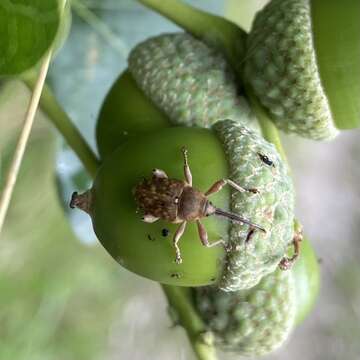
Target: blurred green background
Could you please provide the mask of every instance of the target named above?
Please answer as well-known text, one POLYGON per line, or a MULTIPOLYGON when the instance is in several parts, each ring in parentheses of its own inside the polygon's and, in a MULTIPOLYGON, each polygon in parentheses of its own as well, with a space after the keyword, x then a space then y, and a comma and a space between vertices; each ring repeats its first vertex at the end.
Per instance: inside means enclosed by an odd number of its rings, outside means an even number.
MULTIPOLYGON (((72 191, 86 189, 89 185, 89 179, 75 156, 42 114, 37 117, 0 243, 0 360, 141 359, 193 359, 192 352, 182 329, 173 326, 166 313, 166 302, 158 285, 121 269, 96 241, 88 217, 80 212, 68 212, 67 203, 72 191)), ((313 314, 296 330, 288 343, 278 352, 266 359, 360 359, 360 311, 359 221, 360 213, 359 162, 360 144, 358 131, 344 133, 331 143, 319 143, 288 137, 284 140, 293 171, 298 193, 298 214, 320 257, 322 272, 322 287, 319 301, 313 314)), ((73 0, 73 23, 69 38, 51 66, 48 81, 65 109, 75 121, 88 141, 95 147, 94 126, 99 108, 106 93, 117 76, 125 67, 128 52, 135 44, 149 36, 177 30, 175 26, 131 0, 73 0)), ((0 189, 14 147, 29 96, 28 90, 18 81, 0 82, 0 189)), ((266 1, 244 0, 215 1, 193 0, 192 4, 216 13, 225 15, 249 28, 255 12, 266 1)))

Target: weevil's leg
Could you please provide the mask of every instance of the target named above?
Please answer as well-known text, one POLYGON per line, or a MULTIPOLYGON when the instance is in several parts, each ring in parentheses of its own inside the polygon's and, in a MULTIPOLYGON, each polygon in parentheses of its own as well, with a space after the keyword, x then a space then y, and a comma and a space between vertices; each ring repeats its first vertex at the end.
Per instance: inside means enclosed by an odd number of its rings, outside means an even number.
POLYGON ((184 147, 182 147, 182 151, 184 160, 184 173, 185 179, 188 185, 192 186, 192 176, 190 168, 188 162, 188 155, 187 157, 188 152, 186 148, 184 147))
POLYGON ((142 220, 147 223, 151 223, 156 222, 159 218, 149 214, 147 214, 143 216, 142 220))
POLYGON ((174 248, 175 246, 176 255, 175 262, 178 264, 182 263, 182 261, 180 249, 178 245, 178 243, 183 234, 185 230, 186 225, 186 221, 185 221, 183 222, 182 222, 176 231, 174 235, 173 242, 174 248))
POLYGON ((300 244, 303 238, 303 236, 302 231, 300 231, 295 233, 292 243, 294 248, 294 253, 292 257, 283 257, 279 264, 279 268, 282 270, 289 270, 295 262, 299 256, 300 254, 300 244))
POLYGON ((227 184, 235 189, 240 192, 245 192, 258 193, 258 190, 256 189, 249 189, 241 187, 241 186, 229 179, 223 179, 216 181, 209 189, 205 194, 207 196, 218 192, 227 184))
POLYGON ((254 227, 250 227, 250 228, 245 241, 246 244, 250 242, 255 233, 256 229, 254 227))
POLYGON ((226 242, 223 240, 219 240, 215 242, 211 243, 209 243, 208 239, 208 235, 206 230, 199 220, 195 221, 197 222, 198 231, 200 239, 203 245, 207 247, 212 247, 220 245, 224 246, 225 250, 226 248, 226 242))
POLYGON ((160 178, 168 178, 167 174, 162 170, 160 169, 153 169, 152 173, 153 175, 153 177, 160 178))

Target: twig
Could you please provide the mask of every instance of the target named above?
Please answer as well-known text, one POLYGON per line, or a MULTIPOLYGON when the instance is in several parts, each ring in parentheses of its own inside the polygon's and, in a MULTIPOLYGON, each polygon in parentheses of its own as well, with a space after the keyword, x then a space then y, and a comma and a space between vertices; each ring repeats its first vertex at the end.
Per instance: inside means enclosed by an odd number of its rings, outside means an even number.
MULTIPOLYGON (((40 106, 42 110, 53 124, 63 136, 68 144, 77 155, 81 161, 91 177, 94 177, 100 164, 99 160, 89 145, 74 124, 65 111, 64 111, 49 87, 45 83, 40 100, 40 106)), ((23 78, 24 83, 31 89, 33 89, 35 85, 35 79, 28 76, 23 78)))
POLYGON ((115 50, 125 59, 128 57, 129 50, 126 44, 116 34, 112 32, 110 28, 80 0, 72 0, 72 6, 74 10, 77 14, 80 17, 96 30, 95 31, 107 41, 111 48, 115 50))
POLYGON ((212 333, 208 331, 203 321, 193 306, 188 288, 165 285, 162 285, 163 290, 167 298, 170 307, 174 309, 179 319, 179 323, 186 331, 195 353, 199 360, 217 360, 216 351, 214 345, 214 337, 212 333))
POLYGON ((1 233, 6 215, 11 199, 26 147, 31 131, 33 125, 36 112, 47 73, 52 53, 52 50, 49 50, 42 63, 36 83, 30 101, 25 117, 24 123, 22 129, 15 151, 8 173, 3 191, 0 197, 0 233, 1 233))

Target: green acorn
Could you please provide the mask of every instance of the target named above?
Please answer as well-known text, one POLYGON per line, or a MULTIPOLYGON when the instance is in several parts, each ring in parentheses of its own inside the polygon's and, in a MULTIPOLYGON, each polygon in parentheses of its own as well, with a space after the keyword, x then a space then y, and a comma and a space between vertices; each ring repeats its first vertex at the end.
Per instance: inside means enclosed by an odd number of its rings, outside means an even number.
POLYGON ((250 127, 255 127, 256 123, 252 117, 247 103, 244 98, 239 96, 234 73, 221 53, 186 33, 176 33, 174 34, 165 34, 148 39, 135 47, 131 52, 129 58, 129 69, 139 87, 143 90, 144 94, 175 123, 191 126, 209 127, 219 120, 232 119, 250 127))
POLYGON ((214 284, 227 291, 249 288, 257 284, 263 276, 274 271, 285 254, 293 236, 293 218, 294 196, 293 187, 285 165, 273 146, 258 135, 234 121, 227 120, 218 122, 210 129, 174 127, 150 132, 145 135, 134 136, 106 158, 97 175, 92 190, 84 195, 76 195, 72 204, 90 213, 97 236, 113 258, 126 268, 140 275, 165 284, 188 286, 196 286, 214 284), (190 167, 193 174, 194 187, 204 192, 217 180, 227 178, 246 188, 257 189, 258 193, 232 191, 231 198, 228 188, 212 196, 211 201, 218 207, 240 215, 267 230, 266 234, 256 230, 249 239, 250 226, 243 224, 235 224, 212 216, 202 221, 207 231, 210 242, 222 240, 226 242, 226 252, 222 246, 207 248, 201 244, 197 230, 190 222, 179 243, 183 261, 180 265, 175 262, 175 252, 172 241, 178 225, 161 219, 151 224, 142 222, 134 194, 135 187, 145 178, 149 178, 153 168, 164 170, 172 179, 184 179, 181 150, 184 146, 188 149, 190 167))
MULTIPOLYGON (((121 179, 111 174, 116 158, 123 171, 118 176, 130 171, 149 178, 152 168, 161 169, 176 179, 183 179, 180 149, 184 146, 189 150, 192 171, 202 170, 194 179, 194 186, 204 192, 216 179, 229 178, 245 187, 259 188, 261 195, 234 194, 230 201, 228 192, 216 194, 214 204, 245 216, 252 221, 269 228, 267 243, 258 240, 263 237, 257 232, 250 244, 244 244, 249 232, 249 227, 232 224, 228 232, 228 223, 211 218, 206 226, 210 239, 217 241, 221 238, 226 240, 229 252, 225 253, 221 248, 205 249, 200 243, 197 232, 189 225, 181 241, 184 262, 180 265, 175 264, 171 239, 163 243, 164 250, 158 250, 146 241, 146 247, 141 250, 143 239, 158 238, 165 228, 173 237, 177 227, 160 221, 142 226, 137 215, 132 226, 128 217, 123 216, 130 231, 123 230, 106 237, 95 228, 100 239, 113 257, 129 269, 144 276, 167 284, 193 286, 215 283, 222 288, 228 290, 251 287, 260 281, 261 277, 275 270, 293 236, 293 215, 294 197, 292 185, 285 166, 273 146, 254 133, 241 126, 235 125, 241 123, 256 127, 246 101, 238 96, 233 74, 220 53, 188 35, 181 33, 155 37, 137 46, 131 53, 129 60, 129 70, 122 74, 113 86, 103 104, 97 126, 97 140, 100 154, 105 161, 103 168, 100 172, 115 184, 122 184, 121 179), (134 237, 139 240, 137 251, 132 251, 131 257, 116 250, 121 240, 135 245, 134 237), (177 127, 164 133, 163 129, 178 124, 201 127, 212 127, 212 131, 202 131, 177 127), (134 158, 133 146, 139 155, 138 159, 122 165, 121 158, 134 158), (233 121, 218 122, 214 127, 210 126, 226 116, 231 116, 233 121), (151 261, 141 258, 140 253, 150 254, 154 257, 151 261), (197 79, 202 79, 201 86, 197 86, 197 79), (131 228, 141 232, 133 235, 131 228), (205 140, 210 134, 215 140, 205 140), (146 146, 142 145, 146 138, 146 146)), ((119 204, 104 204, 99 217, 111 213, 118 214, 125 202, 123 197, 119 204)), ((130 194, 139 181, 139 176, 133 180, 131 188, 123 186, 130 194)), ((103 185, 99 191, 106 191, 103 185)), ((136 205, 132 197, 132 206, 136 205)))
POLYGON ((210 286, 192 289, 194 305, 199 312, 203 320, 214 335, 216 347, 224 351, 230 351, 242 356, 258 356, 265 355, 279 348, 288 338, 295 325, 300 323, 313 307, 319 288, 319 269, 315 255, 308 241, 304 240, 301 257, 290 271, 284 272, 278 270, 264 277, 259 284, 248 290, 225 292, 210 286))
POLYGON ((358 0, 333 1, 329 2, 318 0, 273 0, 257 15, 252 29, 246 41, 246 34, 234 24, 221 18, 196 9, 178 0, 170 0, 165 2, 158 0, 138 0, 161 13, 210 46, 222 51, 237 74, 239 84, 244 83, 246 92, 251 99, 253 91, 278 127, 285 131, 316 140, 333 139, 340 129, 350 129, 360 126, 360 81, 354 80, 360 78, 360 23, 359 19, 360 5, 358 0), (246 51, 239 43, 246 42, 246 51))
POLYGON ((108 95, 101 110, 97 126, 97 142, 102 158, 109 154, 123 141, 130 137, 166 126, 177 125, 209 127, 217 121, 227 119, 232 119, 257 131, 258 125, 244 97, 239 96, 234 74, 224 57, 219 51, 213 49, 202 42, 185 33, 176 33, 158 36, 147 40, 134 48, 129 57, 129 70, 120 76, 108 95), (110 138, 114 140, 104 140, 110 138))

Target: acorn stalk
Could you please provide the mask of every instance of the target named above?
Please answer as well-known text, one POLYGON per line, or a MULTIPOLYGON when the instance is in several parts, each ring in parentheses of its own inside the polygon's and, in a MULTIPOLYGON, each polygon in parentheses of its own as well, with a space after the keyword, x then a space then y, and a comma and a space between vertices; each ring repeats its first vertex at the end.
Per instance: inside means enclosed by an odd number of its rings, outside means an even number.
POLYGON ((192 303, 190 289, 173 286, 163 285, 162 287, 167 299, 169 307, 169 312, 175 312, 175 325, 179 324, 185 329, 199 360, 216 360, 217 358, 214 344, 214 340, 212 332, 208 330, 199 313, 192 303))
MULTIPOLYGON (((90 176, 94 177, 99 166, 100 162, 96 155, 92 149, 68 115, 63 109, 47 84, 45 84, 40 99, 40 107, 48 116, 52 123, 63 136, 69 145, 77 155, 90 176)), ((36 79, 31 71, 25 74, 24 74, 22 79, 26 85, 31 90, 34 88, 36 79)))

